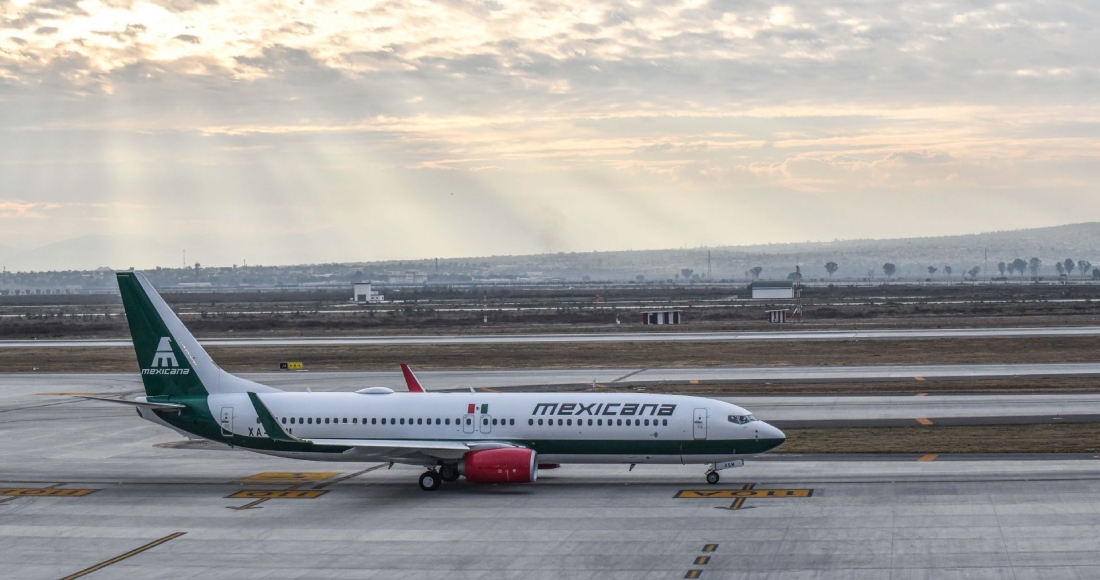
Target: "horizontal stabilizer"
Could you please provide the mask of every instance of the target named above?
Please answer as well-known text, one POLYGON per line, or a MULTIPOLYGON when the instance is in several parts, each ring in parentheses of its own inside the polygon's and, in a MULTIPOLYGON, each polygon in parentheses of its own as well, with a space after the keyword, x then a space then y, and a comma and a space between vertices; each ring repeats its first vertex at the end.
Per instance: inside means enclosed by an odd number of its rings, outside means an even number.
POLYGON ((119 404, 123 404, 129 406, 169 412, 179 412, 187 407, 185 405, 172 403, 162 403, 133 400, 77 395, 73 396, 83 399, 119 404))

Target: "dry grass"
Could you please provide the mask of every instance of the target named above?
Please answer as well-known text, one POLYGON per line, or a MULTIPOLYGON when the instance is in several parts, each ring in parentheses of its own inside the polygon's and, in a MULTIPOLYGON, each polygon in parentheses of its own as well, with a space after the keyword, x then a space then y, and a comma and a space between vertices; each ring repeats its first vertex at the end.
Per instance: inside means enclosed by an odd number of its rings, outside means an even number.
POLYGON ((1019 425, 902 427, 799 429, 786 429, 787 441, 778 451, 785 453, 886 453, 909 454, 976 453, 1095 453, 1100 451, 1100 424, 1094 423, 1019 425))

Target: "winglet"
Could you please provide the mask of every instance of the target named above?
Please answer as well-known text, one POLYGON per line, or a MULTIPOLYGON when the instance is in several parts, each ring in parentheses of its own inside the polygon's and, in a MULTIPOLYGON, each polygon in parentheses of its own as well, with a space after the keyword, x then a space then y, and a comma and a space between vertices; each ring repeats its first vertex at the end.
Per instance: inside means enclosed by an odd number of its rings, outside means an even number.
POLYGON ((422 386, 407 364, 403 363, 402 362, 401 367, 407 387, 409 392, 414 392, 421 393, 425 392, 422 386))
POLYGON ((268 436, 273 440, 282 442, 309 443, 309 441, 294 437, 286 432, 262 402, 259 397, 255 392, 248 392, 249 397, 264 429, 268 436))

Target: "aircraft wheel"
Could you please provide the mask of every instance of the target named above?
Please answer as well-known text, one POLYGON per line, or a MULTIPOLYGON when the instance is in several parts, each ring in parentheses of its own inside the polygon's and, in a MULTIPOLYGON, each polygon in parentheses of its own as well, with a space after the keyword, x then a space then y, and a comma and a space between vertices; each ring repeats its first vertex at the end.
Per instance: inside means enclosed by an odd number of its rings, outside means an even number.
POLYGON ((441 486, 442 480, 440 475, 436 471, 429 470, 420 476, 419 483, 420 488, 425 491, 435 491, 441 486))
POLYGON ((457 466, 448 464, 440 465, 439 472, 440 478, 445 482, 453 482, 459 480, 459 475, 457 466))
POLYGON ((719 473, 715 471, 709 471, 706 475, 706 481, 710 484, 717 484, 720 479, 719 473))

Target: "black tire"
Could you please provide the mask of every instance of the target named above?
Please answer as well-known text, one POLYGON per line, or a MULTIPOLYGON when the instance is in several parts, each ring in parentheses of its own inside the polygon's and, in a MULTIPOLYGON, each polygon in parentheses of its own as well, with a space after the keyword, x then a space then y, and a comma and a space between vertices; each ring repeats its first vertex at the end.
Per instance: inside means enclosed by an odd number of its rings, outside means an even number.
POLYGON ((720 479, 719 473, 715 471, 711 471, 706 474, 706 480, 708 483, 713 485, 718 483, 720 479))
POLYGON ((442 480, 439 474, 434 471, 427 471, 421 475, 418 482, 421 489, 425 491, 435 491, 441 486, 442 480))
POLYGON ((453 482, 458 480, 460 476, 456 465, 445 464, 445 465, 440 466, 439 471, 440 478, 445 482, 453 482))

